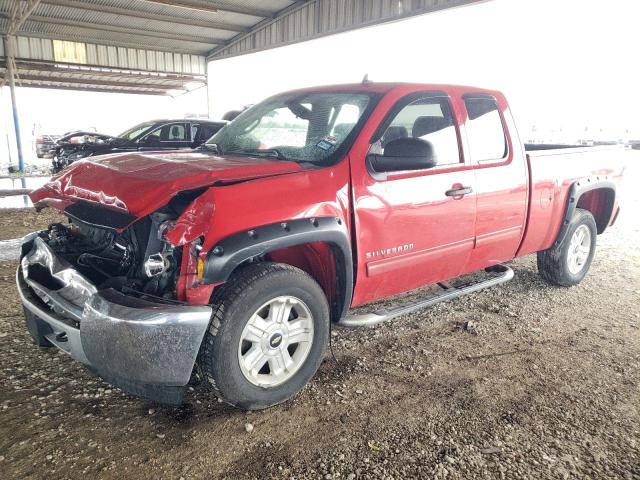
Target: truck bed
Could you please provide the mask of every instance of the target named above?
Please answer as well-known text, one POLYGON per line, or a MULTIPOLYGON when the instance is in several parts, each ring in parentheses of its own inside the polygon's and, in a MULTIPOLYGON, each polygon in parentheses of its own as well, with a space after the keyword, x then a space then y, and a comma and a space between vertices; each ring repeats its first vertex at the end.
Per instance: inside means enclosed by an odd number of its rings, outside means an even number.
MULTIPOLYGON (((599 179, 606 177, 618 186, 622 177, 626 160, 626 148, 621 145, 590 146, 555 145, 549 144, 527 144, 525 148, 529 172, 529 183, 530 197, 527 227, 518 255, 524 255, 549 248, 553 244, 565 211, 569 190, 573 183, 582 179, 594 178, 599 179)), ((615 204, 611 218, 607 219, 604 225, 598 225, 599 231, 608 225, 615 217, 618 208, 615 204)))

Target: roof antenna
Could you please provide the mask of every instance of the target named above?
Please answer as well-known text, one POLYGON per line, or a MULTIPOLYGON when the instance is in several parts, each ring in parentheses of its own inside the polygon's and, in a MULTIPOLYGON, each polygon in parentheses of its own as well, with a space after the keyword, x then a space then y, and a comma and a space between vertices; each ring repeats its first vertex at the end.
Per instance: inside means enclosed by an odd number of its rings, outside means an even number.
POLYGON ((366 74, 365 74, 362 80, 362 84, 365 84, 374 83, 370 81, 368 77, 368 73, 366 74))

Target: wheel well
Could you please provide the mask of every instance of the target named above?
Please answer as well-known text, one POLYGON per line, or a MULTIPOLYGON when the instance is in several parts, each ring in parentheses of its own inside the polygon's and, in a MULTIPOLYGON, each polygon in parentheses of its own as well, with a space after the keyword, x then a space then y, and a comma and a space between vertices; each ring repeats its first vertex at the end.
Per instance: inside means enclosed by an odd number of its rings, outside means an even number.
POLYGON ((579 198, 576 207, 589 211, 593 216, 596 222, 597 229, 597 233, 600 234, 604 232, 608 225, 612 215, 615 201, 615 191, 609 188, 603 187, 590 190, 582 194, 579 198))
POLYGON ((331 245, 324 242, 314 242, 297 245, 275 250, 265 254, 265 260, 292 265, 304 271, 317 281, 323 290, 331 307, 332 321, 338 321, 343 307, 338 288, 340 283, 344 282, 344 270, 339 264, 338 259, 331 245))
POLYGON ((275 223, 236 233, 219 241, 206 255, 202 277, 202 284, 218 284, 226 282, 233 272, 243 264, 265 260, 287 264, 300 268, 316 279, 326 294, 332 310, 332 320, 337 321, 345 315, 350 305, 353 292, 353 260, 348 231, 343 220, 337 217, 314 217, 275 223))

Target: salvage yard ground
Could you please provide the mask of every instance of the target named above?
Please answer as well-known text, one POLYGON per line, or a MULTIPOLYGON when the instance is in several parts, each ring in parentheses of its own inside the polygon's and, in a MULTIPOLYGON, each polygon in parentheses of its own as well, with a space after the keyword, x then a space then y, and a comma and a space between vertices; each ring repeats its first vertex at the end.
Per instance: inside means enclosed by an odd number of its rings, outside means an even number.
MULTIPOLYGON (((40 350, 28 339, 14 282, 15 261, 0 263, 0 471, 3 478, 233 478, 409 478, 640 479, 640 190, 640 152, 631 152, 619 223, 601 237, 592 270, 580 286, 564 290, 546 285, 536 273, 535 256, 514 261, 515 279, 505 285, 426 310, 371 329, 333 330, 332 341, 337 364, 328 353, 313 382, 295 400, 262 412, 245 413, 223 405, 195 382, 181 408, 161 407, 127 395, 92 376, 85 368, 53 349, 40 350)), ((0 211, 0 239, 14 238, 56 220, 51 212, 42 217, 29 210, 0 211)))

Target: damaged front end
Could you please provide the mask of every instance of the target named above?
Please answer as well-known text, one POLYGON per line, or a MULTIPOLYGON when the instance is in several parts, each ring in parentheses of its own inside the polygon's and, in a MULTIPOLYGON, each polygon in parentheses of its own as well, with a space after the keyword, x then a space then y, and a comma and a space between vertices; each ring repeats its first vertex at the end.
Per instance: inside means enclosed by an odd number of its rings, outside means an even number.
POLYGON ((53 224, 45 231, 34 233, 24 239, 20 265, 17 272, 17 285, 26 311, 29 330, 39 344, 44 339, 88 366, 103 378, 129 392, 161 402, 174 404, 181 403, 183 387, 188 383, 203 336, 210 320, 211 308, 205 305, 188 305, 179 300, 178 286, 181 282, 181 265, 192 263, 182 255, 193 255, 194 245, 175 247, 164 239, 165 233, 195 194, 175 197, 170 204, 143 218, 133 221, 124 213, 80 201, 64 210, 70 220, 70 224, 53 224))
POLYGON ((52 164, 54 173, 60 172, 61 170, 78 160, 89 157, 100 151, 104 151, 110 145, 115 145, 119 143, 124 143, 123 139, 109 135, 90 131, 76 131, 67 134, 57 140, 53 155, 52 164))

